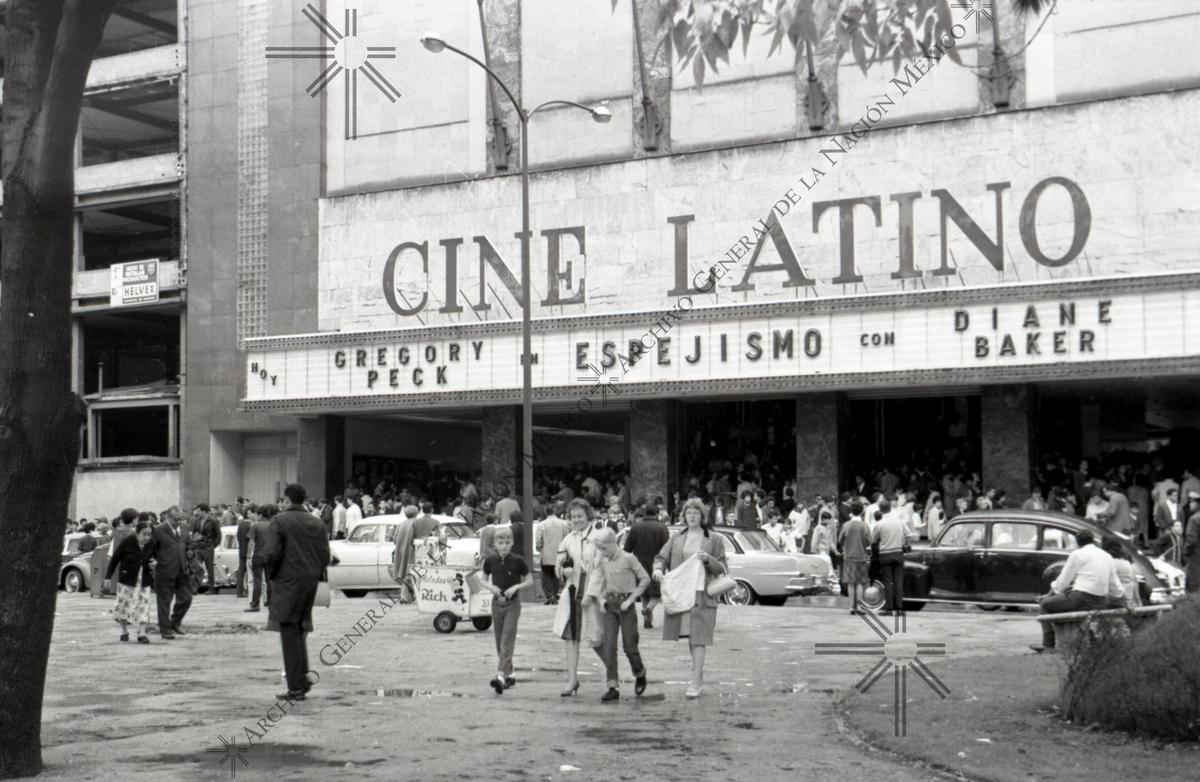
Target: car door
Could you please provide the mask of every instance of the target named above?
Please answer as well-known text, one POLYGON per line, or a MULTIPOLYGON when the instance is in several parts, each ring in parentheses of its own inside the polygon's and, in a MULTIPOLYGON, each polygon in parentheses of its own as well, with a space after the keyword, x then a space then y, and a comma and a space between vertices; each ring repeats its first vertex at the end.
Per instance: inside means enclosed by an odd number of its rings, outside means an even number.
POLYGON ((373 523, 364 523, 355 527, 340 548, 339 563, 336 567, 336 588, 369 588, 379 584, 378 569, 379 550, 382 530, 381 525, 373 523))
POLYGON ((951 523, 943 532, 936 545, 924 551, 922 559, 929 569, 930 577, 930 598, 949 600, 959 598, 975 599, 979 591, 978 579, 983 560, 988 524, 983 521, 961 521, 951 523))
POLYGON ((376 572, 377 583, 383 585, 391 585, 394 581, 390 573, 395 557, 395 539, 399 525, 395 523, 379 524, 382 528, 382 540, 377 547, 376 572))
POLYGON ((988 547, 981 553, 982 561, 977 580, 982 599, 997 602, 1031 603, 1041 593, 1040 584, 1043 569, 1038 549, 1039 525, 1033 522, 1017 521, 994 521, 991 526, 991 534, 988 547))
POLYGON ((729 570, 731 576, 738 580, 745 580, 749 583, 747 576, 745 559, 736 543, 731 536, 722 533, 718 533, 718 538, 721 542, 724 548, 726 557, 726 564, 729 570))
POLYGON ((1070 553, 1078 548, 1078 542, 1073 531, 1047 523, 1042 529, 1041 542, 1038 554, 1039 580, 1038 594, 1042 594, 1048 591, 1050 583, 1058 576, 1070 553))

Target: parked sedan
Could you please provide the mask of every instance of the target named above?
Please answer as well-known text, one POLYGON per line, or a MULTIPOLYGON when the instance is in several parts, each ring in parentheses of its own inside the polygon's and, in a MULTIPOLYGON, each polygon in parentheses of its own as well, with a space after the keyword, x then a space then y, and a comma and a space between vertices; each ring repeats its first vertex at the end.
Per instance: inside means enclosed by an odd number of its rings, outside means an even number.
MULTIPOLYGON (((782 605, 791 595, 806 595, 827 591, 834 585, 830 562, 823 557, 813 555, 783 552, 763 530, 720 525, 711 530, 724 544, 730 573, 737 583, 737 587, 724 596, 724 602, 735 605, 749 605, 757 602, 767 605, 782 605)), ((679 534, 685 527, 675 525, 670 527, 671 535, 679 534)))
MULTIPOLYGON (((905 558, 905 607, 917 611, 927 602, 970 603, 989 609, 1035 605, 1037 597, 1050 591, 1050 584, 1057 578, 1070 552, 1078 548, 1075 535, 1084 529, 1092 532, 1098 542, 1113 535, 1110 531, 1077 517, 1048 511, 995 510, 966 513, 951 520, 931 545, 908 553, 905 558)), ((1117 536, 1132 561, 1143 603, 1169 602, 1182 595, 1182 584, 1174 583, 1128 540, 1117 536)))
MULTIPOLYGON (((362 597, 370 590, 385 590, 398 588, 390 572, 394 556, 396 528, 406 518, 399 514, 370 517, 355 525, 346 539, 331 541, 331 551, 339 560, 339 564, 328 569, 330 589, 341 590, 347 597, 362 597)), ((460 518, 442 515, 433 515, 439 524, 440 537, 444 535, 446 546, 444 552, 439 546, 430 552, 435 559, 445 558, 444 564, 463 567, 474 567, 478 561, 479 541, 475 532, 460 518)), ((424 542, 413 542, 416 547, 424 542)))

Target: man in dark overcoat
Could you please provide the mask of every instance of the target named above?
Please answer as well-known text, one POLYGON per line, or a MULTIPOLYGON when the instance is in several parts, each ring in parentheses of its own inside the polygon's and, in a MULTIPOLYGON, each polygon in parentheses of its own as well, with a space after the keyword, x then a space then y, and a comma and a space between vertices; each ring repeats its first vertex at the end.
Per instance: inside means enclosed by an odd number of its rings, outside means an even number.
POLYGON ((309 670, 306 642, 307 633, 313 631, 312 610, 319 583, 331 557, 328 535, 324 523, 302 506, 307 496, 304 487, 298 484, 290 484, 284 491, 290 506, 270 519, 265 555, 270 597, 268 630, 279 630, 288 690, 278 697, 301 700, 312 686, 306 677, 309 670))

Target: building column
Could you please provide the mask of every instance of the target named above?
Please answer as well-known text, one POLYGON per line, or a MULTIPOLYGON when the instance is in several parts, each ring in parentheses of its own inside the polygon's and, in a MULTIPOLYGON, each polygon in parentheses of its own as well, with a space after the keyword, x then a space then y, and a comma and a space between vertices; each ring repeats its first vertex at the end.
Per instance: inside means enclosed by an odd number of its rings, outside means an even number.
POLYGON ((1029 496, 1032 474, 1036 459, 1034 452, 1035 440, 1036 389, 1031 385, 984 386, 981 392, 981 430, 982 476, 984 486, 1007 490, 1009 507, 1018 507, 1029 496))
POLYGON ((651 502, 657 495, 669 502, 669 492, 676 478, 675 474, 678 463, 675 434, 678 430, 677 421, 678 404, 672 400, 643 400, 630 403, 628 447, 629 453, 630 497, 633 502, 642 497, 651 502))
MULTIPOLYGON (((493 492, 496 483, 504 483, 520 497, 522 476, 521 467, 521 406, 516 406, 483 407, 481 421, 481 484, 478 489, 482 497, 493 492)), ((522 513, 528 513, 528 509, 522 508, 522 513)))
POLYGON ((796 400, 796 499, 810 498, 818 492, 824 495, 837 494, 845 487, 842 472, 845 459, 847 417, 848 405, 843 394, 834 392, 799 395, 796 400))
POLYGON ((344 478, 341 474, 344 430, 343 418, 327 415, 316 417, 299 419, 297 431, 298 456, 297 465, 297 482, 306 488, 309 496, 314 499, 331 498, 340 492, 344 485, 344 478))

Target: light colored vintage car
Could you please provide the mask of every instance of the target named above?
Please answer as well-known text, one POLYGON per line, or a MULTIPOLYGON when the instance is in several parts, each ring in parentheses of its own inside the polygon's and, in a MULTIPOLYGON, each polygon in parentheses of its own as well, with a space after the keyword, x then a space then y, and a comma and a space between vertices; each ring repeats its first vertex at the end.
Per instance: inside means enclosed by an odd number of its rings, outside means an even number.
POLYGON ((69 533, 64 536, 59 583, 60 588, 69 593, 74 593, 87 590, 90 582, 90 552, 81 556, 79 549, 81 540, 85 537, 85 533, 69 533))
MULTIPOLYGON (((718 535, 725 547, 730 574, 738 586, 723 597, 724 602, 734 605, 750 605, 757 602, 766 605, 781 605, 792 595, 808 595, 827 592, 836 587, 830 562, 822 556, 783 552, 770 538, 764 530, 719 525, 712 528, 712 533, 718 535)), ((684 527, 674 524, 670 529, 672 535, 678 534, 684 527)))
MULTIPOLYGON (((390 573, 395 551, 395 536, 397 527, 406 518, 400 514, 369 517, 355 525, 346 539, 331 541, 331 552, 340 562, 328 570, 330 589, 342 591, 347 597, 363 597, 368 591, 397 589, 398 585, 390 573)), ((414 548, 418 549, 415 561, 430 560, 436 563, 462 567, 474 567, 478 562, 479 538, 469 525, 460 518, 434 513, 433 517, 438 523, 438 533, 425 541, 414 541, 414 548)))

